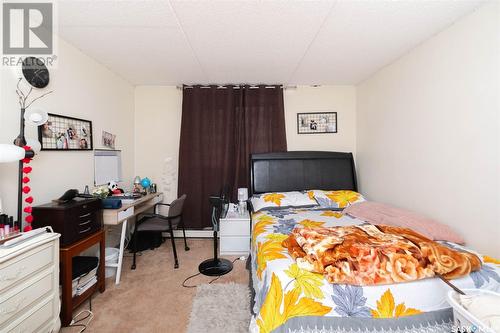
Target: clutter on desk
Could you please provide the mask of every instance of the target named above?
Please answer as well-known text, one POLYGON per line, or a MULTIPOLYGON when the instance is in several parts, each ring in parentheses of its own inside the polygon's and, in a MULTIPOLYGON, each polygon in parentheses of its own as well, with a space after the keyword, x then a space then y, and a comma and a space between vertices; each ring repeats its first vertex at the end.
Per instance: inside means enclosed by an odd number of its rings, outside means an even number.
POLYGON ((90 192, 89 187, 87 184, 84 189, 84 192, 79 194, 78 193, 78 197, 83 198, 93 198, 92 194, 90 192))
POLYGON ((118 187, 118 184, 114 181, 108 181, 107 185, 108 187, 108 189, 111 195, 115 195, 124 193, 124 190, 118 187))
POLYGON ((102 208, 107 209, 117 209, 122 207, 122 200, 117 196, 112 196, 101 200, 103 201, 102 202, 102 208))
POLYGON ((105 199, 113 195, 119 195, 124 193, 124 190, 118 187, 118 184, 114 181, 109 181, 104 185, 95 187, 92 193, 93 196, 100 199, 105 199))
POLYGON ((95 197, 101 199, 105 199, 109 194, 109 190, 107 186, 108 185, 98 186, 93 189, 92 194, 95 197))
POLYGON ((141 178, 138 176, 137 175, 134 179, 133 184, 133 191, 134 193, 138 193, 142 191, 142 189, 140 185, 141 181, 141 178))
POLYGON ((1 214, 0 217, 0 244, 2 244, 7 241, 15 238, 21 235, 20 231, 18 226, 14 223, 13 216, 9 216, 5 214, 1 214))
POLYGON ((141 180, 141 185, 144 189, 148 189, 149 188, 151 184, 151 180, 147 177, 146 177, 141 180))
POLYGON ((69 189, 59 198, 53 201, 57 203, 66 203, 72 200, 76 197, 78 196, 79 192, 77 189, 69 189))
POLYGON ((157 191, 157 185, 154 183, 147 177, 142 178, 142 179, 138 176, 137 175, 134 179, 133 186, 134 184, 133 191, 135 193, 141 193, 145 195, 149 193, 156 193, 157 191))

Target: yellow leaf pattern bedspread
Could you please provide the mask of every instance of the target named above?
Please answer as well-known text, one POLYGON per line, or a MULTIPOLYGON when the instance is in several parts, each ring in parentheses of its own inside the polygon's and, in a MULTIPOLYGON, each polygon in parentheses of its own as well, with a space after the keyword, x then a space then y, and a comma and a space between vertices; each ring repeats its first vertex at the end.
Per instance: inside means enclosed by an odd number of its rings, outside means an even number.
MULTIPOLYGON (((393 320, 393 318, 416 318, 427 313, 450 307, 445 300, 450 288, 435 276, 422 279, 402 278, 403 283, 393 283, 387 279, 385 284, 377 284, 368 286, 351 284, 341 279, 344 283, 331 283, 324 274, 304 269, 293 258, 303 258, 307 253, 300 246, 287 248, 281 244, 290 237, 294 229, 299 235, 301 230, 310 230, 343 226, 347 227, 360 226, 365 222, 344 215, 340 212, 325 210, 280 208, 252 214, 251 261, 252 281, 255 294, 253 311, 250 332, 289 332, 288 328, 293 327, 299 331, 300 325, 321 325, 331 322, 338 326, 340 321, 349 317, 356 317, 360 320, 393 320)), ((445 269, 440 272, 454 279, 453 283, 460 288, 482 288, 500 292, 500 266, 495 258, 483 257, 472 251, 452 243, 438 242, 441 251, 454 249, 461 253, 472 253, 466 255, 470 263, 466 271, 473 271, 465 276, 463 272, 445 269)), ((431 268, 429 263, 423 266, 420 277, 432 276, 436 269, 446 267, 446 260, 431 268)), ((422 253, 422 247, 413 241, 405 245, 409 254, 415 251, 415 245, 422 253)), ((366 278, 370 278, 369 274, 362 278, 351 282, 361 282, 366 278)), ((433 255, 430 248, 424 257, 428 258, 433 255)), ((323 269, 329 266, 323 261, 323 269)), ((311 266, 319 265, 312 260, 311 266)))

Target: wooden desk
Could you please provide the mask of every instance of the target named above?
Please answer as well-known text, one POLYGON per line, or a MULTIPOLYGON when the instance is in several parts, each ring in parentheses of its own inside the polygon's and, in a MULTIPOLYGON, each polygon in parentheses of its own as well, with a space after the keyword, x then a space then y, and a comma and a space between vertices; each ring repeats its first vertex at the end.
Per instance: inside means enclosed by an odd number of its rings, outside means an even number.
POLYGON ((115 280, 115 284, 119 284, 120 282, 125 241, 125 237, 127 232, 127 222, 129 218, 133 218, 140 214, 145 212, 153 207, 157 203, 163 200, 163 192, 159 192, 150 194, 136 200, 132 203, 127 204, 123 204, 121 208, 115 209, 103 209, 103 223, 106 225, 117 225, 122 224, 119 252, 118 263, 112 264, 107 264, 106 267, 113 267, 117 268, 115 280))
POLYGON ((104 265, 105 241, 105 235, 104 230, 101 230, 81 240, 66 247, 61 247, 60 250, 61 274, 62 296, 62 303, 60 316, 62 322, 62 326, 68 326, 72 319, 72 311, 76 308, 92 295, 98 289, 102 294, 105 290, 105 274, 104 265), (81 295, 73 297, 72 294, 72 258, 97 243, 100 243, 100 248, 101 260, 99 260, 97 275, 97 283, 92 286, 81 295))

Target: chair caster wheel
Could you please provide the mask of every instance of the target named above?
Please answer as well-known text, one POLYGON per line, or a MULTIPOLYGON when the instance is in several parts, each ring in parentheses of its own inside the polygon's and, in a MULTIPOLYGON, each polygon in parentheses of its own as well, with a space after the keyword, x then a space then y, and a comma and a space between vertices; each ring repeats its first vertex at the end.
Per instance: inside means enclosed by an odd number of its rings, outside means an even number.
POLYGON ((135 264, 131 266, 131 269, 134 270, 136 269, 136 265, 135 264))
POLYGON ((186 246, 185 249, 185 251, 189 251, 190 249, 190 248, 186 246))
POLYGON ((177 262, 176 264, 175 262, 174 269, 178 269, 179 268, 179 264, 177 262))

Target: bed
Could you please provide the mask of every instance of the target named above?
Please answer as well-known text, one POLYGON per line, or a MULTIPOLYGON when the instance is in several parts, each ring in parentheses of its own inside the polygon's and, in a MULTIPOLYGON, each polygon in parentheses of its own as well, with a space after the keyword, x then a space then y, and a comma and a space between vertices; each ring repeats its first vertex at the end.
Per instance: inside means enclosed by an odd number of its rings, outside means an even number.
MULTIPOLYGON (((321 275, 300 270, 293 259, 281 244, 295 226, 342 226, 359 225, 365 222, 343 214, 338 210, 311 208, 290 208, 263 210, 252 214, 252 229, 250 267, 250 282, 252 289, 252 316, 250 332, 316 332, 320 333, 343 332, 452 332, 452 312, 446 301, 446 294, 451 288, 438 278, 429 278, 413 282, 370 286, 331 284, 321 275)), ((255 154, 251 156, 250 167, 251 186, 250 191, 252 195, 273 192, 302 191, 314 189, 338 189, 358 191, 353 157, 351 153, 327 152, 287 152, 285 153, 255 154)), ((469 275, 452 281, 458 288, 482 288, 500 292, 500 267, 496 261, 484 262, 480 270, 469 275)), ((465 249, 457 244, 446 243, 450 248, 465 249)))

